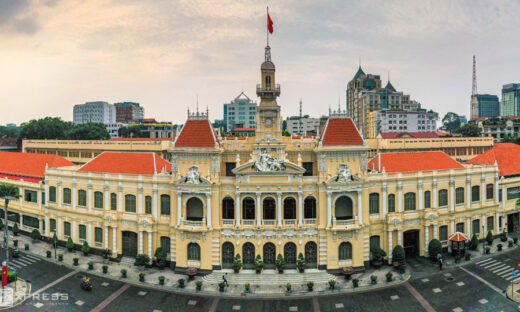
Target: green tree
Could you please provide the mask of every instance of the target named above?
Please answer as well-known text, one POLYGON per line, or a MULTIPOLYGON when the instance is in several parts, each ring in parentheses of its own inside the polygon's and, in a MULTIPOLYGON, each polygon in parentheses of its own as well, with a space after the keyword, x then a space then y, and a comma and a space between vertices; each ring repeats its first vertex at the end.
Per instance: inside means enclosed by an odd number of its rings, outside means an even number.
POLYGON ((451 133, 455 132, 460 126, 461 124, 460 118, 457 114, 452 112, 448 112, 442 119, 443 127, 445 129, 451 133))
POLYGON ((78 124, 73 127, 70 131, 68 138, 75 140, 103 140, 111 138, 108 131, 107 132, 106 126, 102 123, 88 123, 84 124, 78 124))
POLYGON ((478 247, 479 241, 476 235, 477 234, 474 234, 471 239, 469 248, 472 250, 476 250, 478 247))
POLYGON ((88 243, 86 242, 88 241, 84 241, 83 245, 82 246, 81 251, 85 254, 83 255, 88 255, 88 252, 89 254, 91 248, 90 247, 88 243))
POLYGON ((144 138, 149 137, 149 133, 146 133, 142 131, 142 125, 131 125, 133 126, 124 127, 120 127, 122 128, 118 129, 118 133, 119 137, 126 138, 144 138))
POLYGON ((456 134, 457 133, 461 134, 461 136, 466 137, 479 137, 481 134, 481 128, 476 125, 470 124, 464 124, 456 130, 456 134))
POLYGON ((392 253, 392 261, 397 262, 398 262, 400 266, 404 265, 405 261, 405 255, 404 248, 400 245, 396 245, 393 250, 392 253))
POLYGON ((31 237, 33 241, 34 242, 35 242, 41 238, 41 235, 38 229, 33 229, 31 233, 31 237))
POLYGON ((71 238, 72 237, 69 237, 66 243, 66 248, 70 251, 72 251, 75 247, 75 245, 71 238))
POLYGON ((24 126, 20 133, 20 137, 26 139, 68 139, 69 133, 73 127, 72 122, 67 122, 58 117, 46 117, 41 119, 36 120, 32 120, 24 126))
POLYGON ((282 136, 291 136, 291 133, 287 130, 283 130, 282 132, 282 136))
POLYGON ((437 254, 441 253, 442 247, 442 245, 440 241, 436 239, 432 239, 429 243, 428 248, 428 252, 431 259, 436 260, 437 254))

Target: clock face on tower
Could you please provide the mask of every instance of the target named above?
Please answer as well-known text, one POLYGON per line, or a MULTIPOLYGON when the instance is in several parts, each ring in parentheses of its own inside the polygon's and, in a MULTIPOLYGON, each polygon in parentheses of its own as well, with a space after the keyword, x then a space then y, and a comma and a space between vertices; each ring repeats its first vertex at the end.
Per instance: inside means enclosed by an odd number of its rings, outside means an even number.
POLYGON ((273 122, 271 118, 266 118, 265 120, 265 124, 267 127, 271 127, 272 126, 272 122, 273 122))

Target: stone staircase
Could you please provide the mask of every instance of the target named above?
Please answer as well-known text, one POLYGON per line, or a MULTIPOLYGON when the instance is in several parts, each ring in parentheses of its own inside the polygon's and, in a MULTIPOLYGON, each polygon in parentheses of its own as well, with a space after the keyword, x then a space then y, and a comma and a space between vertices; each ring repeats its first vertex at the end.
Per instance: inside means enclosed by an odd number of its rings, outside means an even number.
POLYGON ((277 270, 263 270, 261 274, 256 274, 255 270, 242 270, 237 274, 230 270, 215 270, 210 274, 203 277, 203 279, 206 283, 217 284, 223 281, 222 277, 227 271, 228 275, 228 283, 231 285, 244 285, 248 283, 252 285, 285 285, 288 283, 295 285, 304 284, 311 281, 315 284, 328 283, 329 280, 338 280, 338 277, 323 271, 315 269, 307 269, 304 273, 300 273, 296 270, 285 270, 283 274, 279 274, 277 270))
POLYGON ((123 256, 119 264, 123 267, 133 267, 135 262, 135 258, 129 257, 127 257, 123 256))

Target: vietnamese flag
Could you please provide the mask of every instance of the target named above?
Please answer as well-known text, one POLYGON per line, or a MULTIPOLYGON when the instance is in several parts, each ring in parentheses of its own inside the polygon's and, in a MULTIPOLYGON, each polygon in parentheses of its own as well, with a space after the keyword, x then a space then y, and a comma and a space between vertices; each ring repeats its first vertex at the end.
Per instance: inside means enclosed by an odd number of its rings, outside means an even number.
POLYGON ((5 264, 2 268, 2 287, 5 287, 8 283, 8 268, 5 264))
POLYGON ((267 19, 267 23, 268 21, 267 25, 269 33, 272 34, 274 29, 273 28, 273 24, 274 24, 271 18, 270 17, 269 13, 268 12, 267 19))

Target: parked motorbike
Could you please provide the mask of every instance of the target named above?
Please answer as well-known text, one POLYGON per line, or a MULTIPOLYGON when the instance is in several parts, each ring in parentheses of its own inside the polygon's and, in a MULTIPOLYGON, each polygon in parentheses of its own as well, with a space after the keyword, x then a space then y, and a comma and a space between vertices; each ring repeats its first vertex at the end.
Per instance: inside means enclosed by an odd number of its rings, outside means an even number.
POLYGON ((91 279, 87 278, 83 280, 80 285, 81 288, 87 291, 91 291, 92 289, 92 283, 91 285, 90 280, 91 279))

